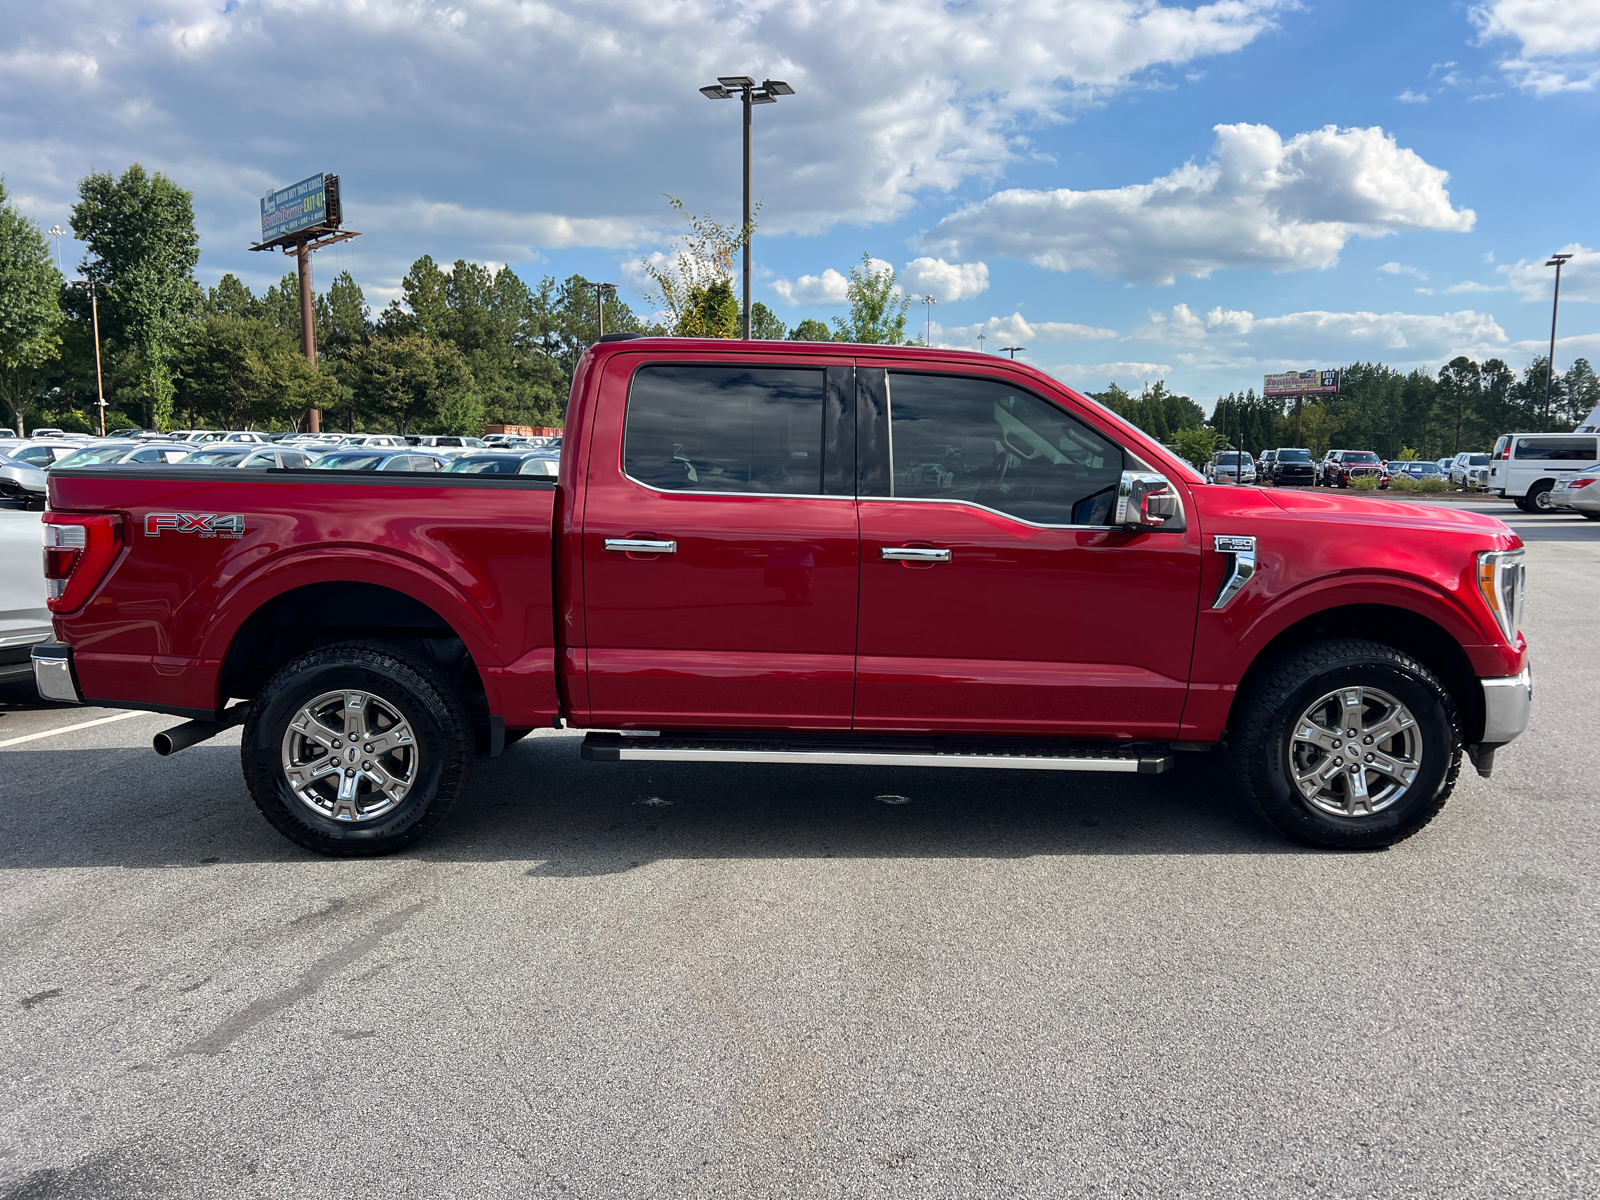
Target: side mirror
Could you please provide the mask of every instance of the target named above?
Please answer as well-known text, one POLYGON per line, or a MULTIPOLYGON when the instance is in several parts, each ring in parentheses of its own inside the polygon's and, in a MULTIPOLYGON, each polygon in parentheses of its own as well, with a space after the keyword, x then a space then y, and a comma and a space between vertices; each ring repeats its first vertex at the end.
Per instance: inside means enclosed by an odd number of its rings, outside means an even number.
POLYGON ((1130 528, 1157 528, 1179 513, 1178 496, 1165 476, 1154 472, 1124 471, 1120 477, 1112 524, 1130 528))

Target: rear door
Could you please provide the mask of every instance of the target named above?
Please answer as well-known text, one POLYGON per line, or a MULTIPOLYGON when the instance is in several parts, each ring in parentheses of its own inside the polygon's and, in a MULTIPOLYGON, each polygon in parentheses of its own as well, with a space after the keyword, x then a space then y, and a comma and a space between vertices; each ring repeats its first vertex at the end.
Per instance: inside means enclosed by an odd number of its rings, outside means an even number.
MULTIPOLYGON (((1198 530, 1180 520, 1161 530, 1132 532, 1109 525, 1118 481, 1123 469, 1148 469, 1107 430, 1002 373, 886 371, 860 368, 862 579, 856 717, 857 729, 1134 739, 1175 737, 1185 699, 1198 607, 1201 561, 1198 530)), ((1188 507, 1186 484, 1172 481, 1188 507)))
POLYGON ((609 357, 599 392, 585 484, 582 550, 587 689, 592 724, 626 728, 850 728, 857 612, 859 535, 854 494, 853 364, 798 355, 793 362, 710 355, 705 363, 651 362, 641 354, 609 357))

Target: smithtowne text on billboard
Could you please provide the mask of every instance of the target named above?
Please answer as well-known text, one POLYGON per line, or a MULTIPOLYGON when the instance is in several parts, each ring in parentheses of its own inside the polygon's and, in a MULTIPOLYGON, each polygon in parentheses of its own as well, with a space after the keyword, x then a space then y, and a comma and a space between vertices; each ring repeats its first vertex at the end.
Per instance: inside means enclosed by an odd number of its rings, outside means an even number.
POLYGON ((1265 375, 1263 396, 1273 396, 1335 394, 1339 392, 1339 372, 1335 370, 1313 370, 1302 372, 1291 372, 1265 375))
POLYGON ((266 242, 311 228, 337 228, 341 223, 338 175, 319 173, 286 188, 270 192, 261 198, 261 219, 262 241, 266 242))

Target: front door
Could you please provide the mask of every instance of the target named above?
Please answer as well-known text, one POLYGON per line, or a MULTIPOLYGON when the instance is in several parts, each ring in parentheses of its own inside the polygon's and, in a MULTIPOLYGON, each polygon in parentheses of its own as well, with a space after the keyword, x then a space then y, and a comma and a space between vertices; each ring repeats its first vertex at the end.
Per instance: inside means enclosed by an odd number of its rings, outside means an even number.
POLYGON ((622 728, 850 728, 860 540, 854 493, 853 369, 846 360, 750 365, 733 356, 703 365, 651 364, 642 355, 625 380, 608 376, 597 415, 584 511, 583 555, 588 691, 592 724, 622 728))
POLYGON ((998 372, 988 374, 873 371, 863 367, 859 373, 863 489, 861 493, 861 600, 856 729, 1126 739, 1175 738, 1185 697, 1198 609, 1201 557, 1197 532, 1175 528, 1133 533, 1109 525, 1118 481, 1124 469, 1149 469, 1106 432, 998 372), (887 461, 874 468, 869 447, 881 445, 887 461))

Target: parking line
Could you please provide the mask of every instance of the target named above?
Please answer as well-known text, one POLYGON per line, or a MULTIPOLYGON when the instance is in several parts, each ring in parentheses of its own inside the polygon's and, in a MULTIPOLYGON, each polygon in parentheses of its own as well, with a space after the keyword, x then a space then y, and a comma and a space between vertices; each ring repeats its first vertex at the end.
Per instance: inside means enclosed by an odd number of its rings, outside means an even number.
POLYGON ((67 733, 134 717, 156 715, 142 710, 120 712, 114 715, 6 740, 0 740, 0 749, 61 734, 67 733))

